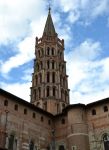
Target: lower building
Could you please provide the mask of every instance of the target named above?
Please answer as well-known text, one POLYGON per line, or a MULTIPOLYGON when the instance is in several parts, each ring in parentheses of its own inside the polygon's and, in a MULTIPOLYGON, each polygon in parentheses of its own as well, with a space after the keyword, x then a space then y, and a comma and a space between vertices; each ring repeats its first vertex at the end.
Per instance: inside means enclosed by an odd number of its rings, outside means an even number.
POLYGON ((91 103, 87 105, 82 104, 78 104, 70 105, 63 109, 62 113, 55 115, 49 113, 18 97, 7 92, 0 88, 0 145, 1 149, 6 148, 9 150, 51 150, 49 149, 56 150, 109 150, 109 110, 108 112, 109 104, 109 98, 97 101, 98 102, 91 103))

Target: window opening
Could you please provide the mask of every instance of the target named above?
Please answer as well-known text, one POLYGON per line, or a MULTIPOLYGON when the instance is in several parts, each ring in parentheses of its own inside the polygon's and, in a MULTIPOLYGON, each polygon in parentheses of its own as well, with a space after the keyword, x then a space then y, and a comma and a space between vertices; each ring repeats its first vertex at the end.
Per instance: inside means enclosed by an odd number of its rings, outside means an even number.
POLYGON ((24 113, 26 116, 27 112, 27 109, 24 109, 24 113))
POLYGON ((106 106, 104 106, 104 112, 107 112, 108 111, 108 107, 106 106))
POLYGON ((8 106, 8 100, 5 100, 4 102, 4 106, 8 106))
POLYGON ((92 111, 92 115, 96 115, 96 110, 94 108, 92 111))
POLYGON ((18 110, 18 105, 16 103, 14 108, 17 112, 18 110))

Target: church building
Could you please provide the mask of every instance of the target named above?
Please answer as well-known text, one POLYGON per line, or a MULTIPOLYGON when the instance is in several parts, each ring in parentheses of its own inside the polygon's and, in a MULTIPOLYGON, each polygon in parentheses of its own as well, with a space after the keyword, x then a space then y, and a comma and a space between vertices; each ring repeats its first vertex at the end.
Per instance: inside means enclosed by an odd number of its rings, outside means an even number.
POLYGON ((64 51, 65 49, 64 44, 64 40, 59 38, 54 26, 51 15, 51 11, 49 7, 48 14, 44 29, 43 34, 41 38, 36 37, 35 42, 35 49, 34 70, 32 76, 32 82, 30 98, 30 103, 0 88, 0 149, 13 150, 109 150, 109 98, 103 99, 86 105, 84 104, 70 104, 69 92, 68 85, 68 76, 66 73, 66 62, 64 59, 64 51))

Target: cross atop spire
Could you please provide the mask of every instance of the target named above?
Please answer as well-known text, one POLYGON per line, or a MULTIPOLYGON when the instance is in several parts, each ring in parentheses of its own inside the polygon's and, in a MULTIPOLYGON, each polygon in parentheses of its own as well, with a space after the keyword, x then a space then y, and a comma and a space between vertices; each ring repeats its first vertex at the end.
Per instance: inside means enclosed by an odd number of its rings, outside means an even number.
POLYGON ((49 4, 48 15, 45 26, 43 33, 43 36, 56 36, 56 34, 54 26, 51 15, 51 8, 49 4))
POLYGON ((51 11, 51 8, 49 3, 49 10, 48 8, 50 14, 51 11))

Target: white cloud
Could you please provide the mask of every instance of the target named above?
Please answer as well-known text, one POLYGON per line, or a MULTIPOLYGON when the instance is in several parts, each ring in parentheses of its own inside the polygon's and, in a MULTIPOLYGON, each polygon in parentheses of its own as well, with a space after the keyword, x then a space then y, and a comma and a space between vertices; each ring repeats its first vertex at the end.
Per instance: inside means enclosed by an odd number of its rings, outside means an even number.
POLYGON ((100 99, 104 98, 109 96, 109 92, 108 88, 109 78, 108 80, 109 74, 108 68, 109 62, 109 58, 95 59, 96 58, 101 55, 102 48, 100 43, 98 42, 96 42, 90 39, 88 39, 82 43, 77 47, 69 53, 66 55, 67 63, 67 71, 70 76, 69 77, 69 88, 71 89, 70 96, 71 99, 71 103, 87 103, 100 99))
POLYGON ((18 46, 19 51, 17 55, 16 53, 16 55, 11 57, 5 62, 3 62, 1 69, 2 74, 6 74, 7 73, 12 69, 20 66, 21 65, 22 65, 27 62, 34 58, 34 38, 28 37, 24 39, 25 40, 21 42, 18 46))
POLYGON ((45 13, 44 10, 45 12, 44 6, 45 8, 45 2, 43 0, 39 1, 33 0, 13 0, 15 1, 11 0, 7 1, 8 0, 1 0, 0 3, 0 37, 0 42, 7 42, 9 40, 17 40, 15 39, 23 37, 29 33, 31 29, 29 25, 33 20, 38 20, 40 15, 41 18, 41 15, 45 13))
POLYGON ((95 5, 92 12, 92 17, 96 17, 105 13, 105 12, 109 12, 108 8, 109 10, 109 1, 107 0, 101 0, 99 1, 95 1, 95 5))
POLYGON ((59 0, 61 1, 56 0, 55 3, 55 7, 58 2, 58 8, 59 6, 61 11, 69 14, 67 18, 66 16, 66 20, 69 20, 70 23, 74 23, 78 21, 79 19, 83 19, 82 20, 86 26, 87 23, 87 25, 91 23, 95 18, 104 14, 108 14, 109 12, 109 1, 107 0, 80 0, 82 1, 78 0, 59 0))
POLYGON ((0 84, 0 88, 2 88, 7 91, 23 99, 27 101, 30 101, 30 96, 29 98, 30 92, 30 88, 28 88, 32 85, 31 84, 30 82, 24 83, 12 83, 8 84, 1 82, 0 84))

